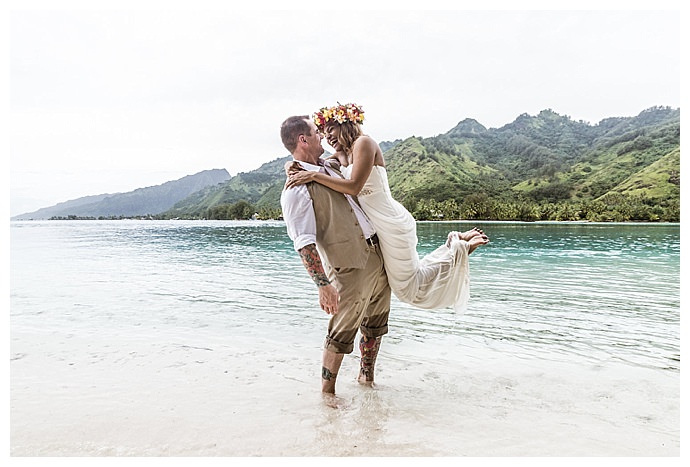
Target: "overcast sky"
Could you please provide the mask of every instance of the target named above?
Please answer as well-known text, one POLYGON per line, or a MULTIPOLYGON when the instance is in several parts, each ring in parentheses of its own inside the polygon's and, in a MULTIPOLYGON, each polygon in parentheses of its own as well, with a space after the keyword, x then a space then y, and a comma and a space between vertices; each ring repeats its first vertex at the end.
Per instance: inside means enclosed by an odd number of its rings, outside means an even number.
POLYGON ((208 169, 225 168, 233 175, 258 168, 263 163, 288 155, 279 139, 279 125, 288 115, 309 113, 337 102, 358 102, 366 111, 365 132, 380 141, 417 136, 429 137, 447 132, 464 118, 472 118, 489 128, 501 127, 525 112, 532 116, 545 109, 595 124, 605 117, 634 116, 653 105, 680 107, 680 11, 610 10, 449 10, 328 11, 310 3, 292 2, 296 11, 200 9, 206 2, 188 2, 188 10, 150 3, 145 9, 121 0, 120 10, 79 8, 56 10, 38 7, 27 10, 9 10, 10 156, 11 216, 88 195, 122 192, 159 184, 208 169))

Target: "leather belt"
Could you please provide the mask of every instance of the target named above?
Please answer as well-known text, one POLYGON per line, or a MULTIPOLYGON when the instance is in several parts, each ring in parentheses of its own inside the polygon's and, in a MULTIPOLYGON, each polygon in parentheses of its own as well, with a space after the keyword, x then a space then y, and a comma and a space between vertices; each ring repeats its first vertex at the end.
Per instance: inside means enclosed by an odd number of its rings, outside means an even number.
POLYGON ((373 246, 379 244, 379 240, 377 234, 375 234, 369 238, 366 239, 366 241, 368 245, 373 246))

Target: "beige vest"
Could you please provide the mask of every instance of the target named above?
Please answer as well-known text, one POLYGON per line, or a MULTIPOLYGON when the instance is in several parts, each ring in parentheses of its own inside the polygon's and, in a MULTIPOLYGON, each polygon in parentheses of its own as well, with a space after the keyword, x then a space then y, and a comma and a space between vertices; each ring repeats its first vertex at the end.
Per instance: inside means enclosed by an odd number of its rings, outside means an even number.
POLYGON ((312 200, 316 219, 316 226, 317 230, 316 237, 317 246, 324 261, 334 268, 362 268, 366 266, 369 253, 369 249, 358 221, 352 208, 344 195, 324 186, 314 182, 306 184, 312 200))

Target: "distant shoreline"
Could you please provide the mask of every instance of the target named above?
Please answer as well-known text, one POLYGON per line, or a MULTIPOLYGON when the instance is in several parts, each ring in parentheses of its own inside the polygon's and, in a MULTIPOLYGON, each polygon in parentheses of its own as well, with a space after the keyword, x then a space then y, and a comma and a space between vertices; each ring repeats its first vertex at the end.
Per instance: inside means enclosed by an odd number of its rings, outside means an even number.
MULTIPOLYGON (((531 221, 511 220, 453 219, 455 220, 416 220, 417 224, 426 223, 430 224, 443 223, 482 223, 505 224, 568 224, 572 225, 579 224, 587 225, 600 224, 606 225, 619 224, 641 224, 648 225, 652 224, 675 225, 680 225, 680 222, 662 221, 642 221, 638 220, 632 221, 612 221, 566 220, 562 221, 544 220, 531 221)), ((65 221, 146 221, 169 222, 284 222, 283 219, 187 219, 183 218, 167 219, 159 219, 143 216, 138 217, 96 218, 85 217, 73 218, 33 219, 10 219, 10 222, 32 222, 65 221)))

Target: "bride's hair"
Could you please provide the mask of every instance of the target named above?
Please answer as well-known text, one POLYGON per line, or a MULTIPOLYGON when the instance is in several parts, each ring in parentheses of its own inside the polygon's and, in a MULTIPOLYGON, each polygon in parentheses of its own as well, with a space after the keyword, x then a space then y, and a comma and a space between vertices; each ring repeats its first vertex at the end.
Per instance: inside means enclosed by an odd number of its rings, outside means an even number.
POLYGON ((338 137, 338 141, 339 143, 347 154, 351 154, 355 142, 359 137, 363 135, 360 124, 354 122, 346 121, 347 122, 339 123, 335 122, 333 123, 339 125, 340 131, 338 137))

